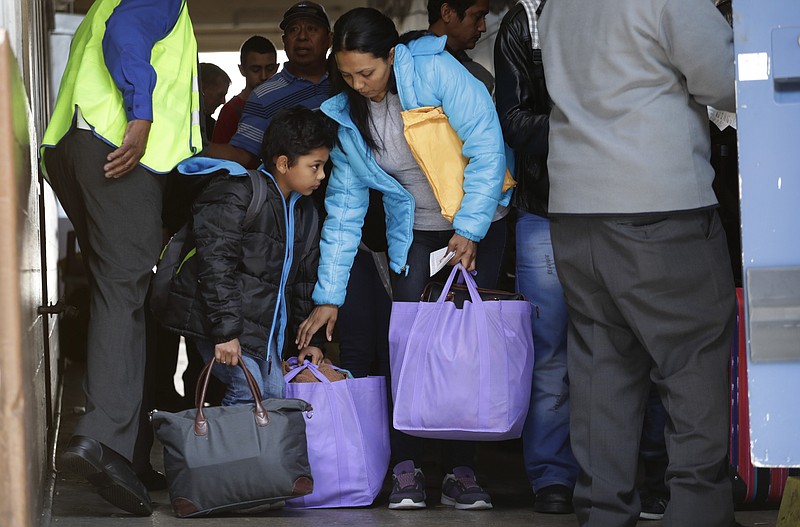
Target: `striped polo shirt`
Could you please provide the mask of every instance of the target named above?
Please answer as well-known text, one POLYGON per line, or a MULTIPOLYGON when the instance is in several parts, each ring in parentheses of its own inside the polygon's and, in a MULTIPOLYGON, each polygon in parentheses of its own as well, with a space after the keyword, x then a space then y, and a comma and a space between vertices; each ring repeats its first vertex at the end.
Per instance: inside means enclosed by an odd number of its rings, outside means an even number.
POLYGON ((330 96, 330 81, 326 72, 318 84, 293 75, 284 67, 281 71, 254 89, 244 107, 236 133, 230 140, 231 145, 244 149, 256 157, 260 157, 261 147, 265 131, 274 115, 284 109, 295 106, 302 106, 315 110, 330 96))

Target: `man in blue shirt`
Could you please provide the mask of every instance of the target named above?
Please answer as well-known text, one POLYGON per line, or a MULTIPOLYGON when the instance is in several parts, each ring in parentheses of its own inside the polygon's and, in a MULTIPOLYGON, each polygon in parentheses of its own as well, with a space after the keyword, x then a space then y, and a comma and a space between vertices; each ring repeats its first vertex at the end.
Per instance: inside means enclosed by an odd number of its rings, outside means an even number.
POLYGON ((164 476, 153 471, 149 461, 152 433, 143 401, 145 390, 146 343, 146 297, 152 271, 162 245, 161 225, 162 191, 166 172, 202 147, 199 119, 199 96, 193 76, 197 68, 196 44, 185 0, 98 0, 92 7, 74 37, 55 109, 42 143, 42 167, 72 223, 86 264, 90 287, 90 317, 87 342, 86 409, 61 460, 61 467, 85 477, 105 500, 126 511, 143 517, 152 514, 153 506, 147 491, 166 487, 164 476))
POLYGON ((298 105, 316 109, 330 96, 330 83, 328 75, 326 54, 331 42, 330 24, 327 14, 321 5, 308 1, 302 1, 288 8, 279 27, 284 31, 282 38, 288 59, 280 72, 254 89, 246 103, 236 133, 227 145, 212 143, 207 150, 207 155, 236 161, 246 166, 253 167, 258 164, 258 158, 264 133, 273 116, 283 109, 298 105))

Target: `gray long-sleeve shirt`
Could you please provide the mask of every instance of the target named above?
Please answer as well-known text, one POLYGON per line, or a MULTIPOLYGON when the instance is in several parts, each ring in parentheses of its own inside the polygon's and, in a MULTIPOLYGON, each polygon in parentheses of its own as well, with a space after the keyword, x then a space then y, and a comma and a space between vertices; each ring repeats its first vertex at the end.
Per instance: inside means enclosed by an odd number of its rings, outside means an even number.
POLYGON ((554 106, 550 119, 548 167, 551 181, 549 209, 551 214, 633 214, 651 212, 693 210, 717 204, 712 188, 713 170, 709 163, 709 134, 706 104, 723 110, 735 110, 732 31, 711 0, 560 0, 547 3, 540 20, 545 73, 554 106))

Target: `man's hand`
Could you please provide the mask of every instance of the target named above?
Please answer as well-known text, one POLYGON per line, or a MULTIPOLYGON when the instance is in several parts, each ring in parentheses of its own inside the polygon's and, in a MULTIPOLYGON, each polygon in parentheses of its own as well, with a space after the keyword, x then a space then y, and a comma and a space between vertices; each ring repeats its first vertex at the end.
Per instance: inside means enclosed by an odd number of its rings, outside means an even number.
POLYGON ((449 265, 454 265, 460 262, 467 272, 474 272, 477 253, 477 244, 458 234, 454 234, 448 243, 448 252, 455 252, 455 256, 449 260, 449 265))
POLYGON ((236 162, 249 169, 254 169, 258 167, 259 163, 259 158, 251 154, 247 151, 241 148, 228 144, 214 143, 210 143, 203 152, 203 156, 229 160, 236 162))
POLYGON ((150 129, 152 123, 147 120, 136 119, 128 122, 121 146, 112 152, 107 157, 108 162, 104 167, 105 177, 110 178, 118 178, 124 176, 134 169, 143 155, 146 147, 150 129))
POLYGON ((299 352, 297 359, 299 364, 302 364, 304 360, 309 360, 315 365, 319 366, 323 362, 324 355, 321 349, 317 347, 313 346, 308 346, 299 352))
POLYGON ((338 315, 338 307, 333 305, 321 305, 315 307, 309 317, 300 324, 295 342, 297 344, 298 350, 302 350, 308 346, 313 335, 324 325, 326 325, 326 336, 328 341, 332 341, 332 334, 338 315))
POLYGON ((241 350, 238 337, 227 342, 221 343, 215 345, 215 360, 219 363, 224 365, 235 366, 238 364, 241 359, 241 350))

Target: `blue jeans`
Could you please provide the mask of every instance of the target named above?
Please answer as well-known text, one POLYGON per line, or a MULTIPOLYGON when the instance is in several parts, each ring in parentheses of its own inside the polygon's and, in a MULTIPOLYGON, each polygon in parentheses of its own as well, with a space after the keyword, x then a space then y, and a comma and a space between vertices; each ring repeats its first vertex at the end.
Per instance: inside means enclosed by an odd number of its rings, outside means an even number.
POLYGON ((568 315, 562 289, 556 272, 550 235, 550 221, 546 218, 519 210, 516 228, 516 287, 534 306, 532 326, 535 357, 530 405, 522 436, 524 461, 528 477, 535 491, 556 484, 573 488, 577 477, 578 467, 570 447, 569 424, 569 385, 567 373, 567 351, 566 344, 568 315))
MULTIPOLYGON (((270 398, 284 398, 284 383, 281 362, 273 356, 272 361, 265 361, 246 354, 242 354, 242 360, 256 381, 263 399, 270 398)), ((222 400, 222 405, 227 406, 254 403, 253 397, 242 370, 239 366, 222 365, 217 363, 212 370, 213 375, 226 385, 227 389, 222 400)), ((206 363, 210 360, 214 360, 214 342, 202 339, 194 339, 197 349, 206 363)))

